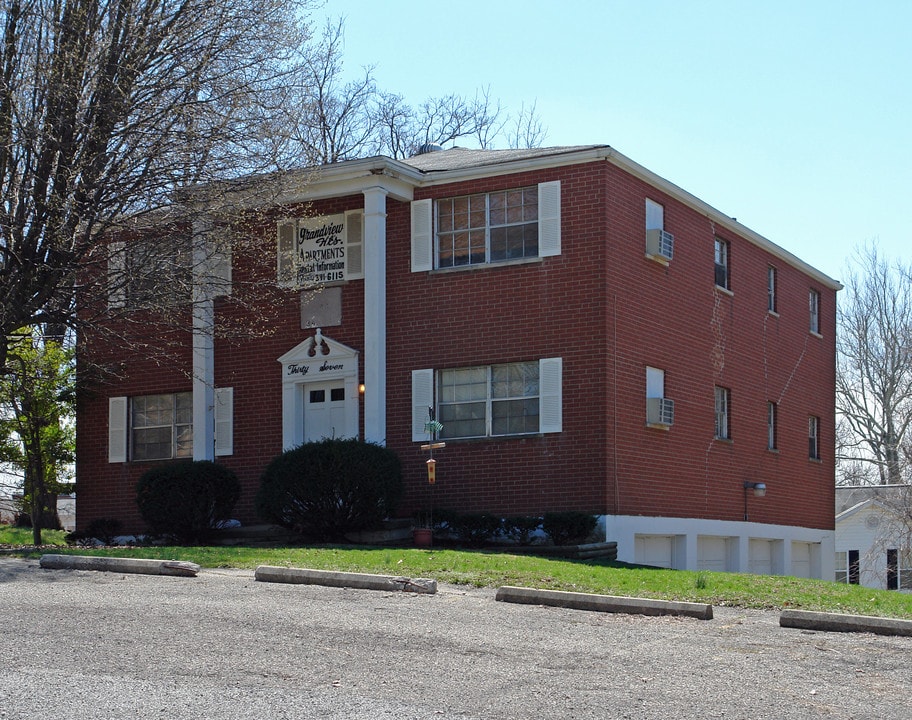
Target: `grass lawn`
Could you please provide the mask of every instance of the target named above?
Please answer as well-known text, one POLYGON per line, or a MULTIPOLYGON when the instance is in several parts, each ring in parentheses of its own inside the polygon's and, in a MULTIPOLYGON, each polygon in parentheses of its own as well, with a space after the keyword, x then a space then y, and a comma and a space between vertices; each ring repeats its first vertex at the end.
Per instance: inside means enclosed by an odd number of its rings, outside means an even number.
MULTIPOLYGON (((912 595, 795 577, 655 569, 597 560, 554 559, 500 551, 349 546, 273 547, 151 547, 90 549, 58 546, 51 551, 76 554, 187 560, 209 568, 224 567, 250 569, 263 565, 321 569, 433 578, 440 582, 484 587, 515 586, 708 603, 718 606, 776 609, 787 608, 912 619, 912 595)), ((31 541, 31 531, 0 526, 0 545, 28 545, 31 541)), ((65 546, 64 533, 44 532, 45 544, 65 546)), ((21 556, 38 556, 49 550, 22 549, 15 552, 21 556)))

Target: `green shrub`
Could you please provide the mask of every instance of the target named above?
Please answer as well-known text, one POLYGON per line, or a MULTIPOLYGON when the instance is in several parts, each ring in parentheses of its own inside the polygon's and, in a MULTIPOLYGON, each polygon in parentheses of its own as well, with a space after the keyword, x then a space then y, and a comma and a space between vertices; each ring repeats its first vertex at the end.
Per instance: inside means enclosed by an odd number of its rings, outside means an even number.
POLYGON ((440 535, 455 535, 454 524, 458 516, 458 512, 448 509, 434 509, 431 515, 431 524, 435 536, 440 535))
POLYGON ((235 474, 225 467, 209 461, 185 460, 152 468, 140 478, 137 488, 137 501, 140 512, 152 533, 165 536, 183 543, 199 542, 207 537, 219 522, 227 519, 240 495, 240 484, 235 474))
POLYGON ((457 536, 459 540, 472 547, 478 547, 490 543, 501 531, 501 521, 499 517, 484 513, 463 513, 455 516, 449 523, 449 527, 457 536))
POLYGON ((86 527, 84 531, 77 531, 67 534, 66 538, 69 543, 83 546, 93 544, 94 540, 98 540, 105 545, 112 545, 115 537, 120 534, 121 522, 112 518, 98 518, 91 521, 86 527))
POLYGON ((594 515, 575 511, 545 513, 542 523, 543 530, 551 539, 555 545, 573 545, 585 542, 594 530, 598 521, 594 515))
POLYGON ((397 455, 385 447, 355 439, 326 439, 304 444, 273 459, 265 470, 256 500, 257 510, 262 518, 314 538, 324 540, 340 540, 349 532, 374 529, 393 513, 402 493, 401 465, 397 455))
POLYGON ((533 533, 541 527, 542 523, 542 518, 537 516, 512 516, 504 519, 502 526, 503 534, 510 540, 518 544, 523 546, 531 544, 533 533))

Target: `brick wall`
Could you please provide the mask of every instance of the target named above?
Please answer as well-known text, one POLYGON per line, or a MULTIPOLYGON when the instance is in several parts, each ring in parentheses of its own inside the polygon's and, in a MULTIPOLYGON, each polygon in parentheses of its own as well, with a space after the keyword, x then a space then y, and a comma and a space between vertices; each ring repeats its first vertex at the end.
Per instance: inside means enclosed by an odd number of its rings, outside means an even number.
MULTIPOLYGON (((745 479, 767 483, 767 497, 749 500, 752 521, 833 528, 833 403, 835 294, 745 239, 712 227, 711 220, 604 161, 416 189, 415 199, 463 195, 561 180, 562 253, 539 261, 417 274, 410 271, 410 204, 387 199, 387 444, 401 455, 406 481, 403 515, 427 503, 432 492, 435 507, 512 514, 571 509, 622 514, 741 519, 745 479), (431 491, 426 482, 425 455, 411 439, 411 371, 424 368, 438 369, 534 360, 563 357, 563 432, 515 439, 451 441, 438 453, 437 482, 431 491), (666 267, 644 257, 645 197, 665 205, 665 228, 676 236, 674 258, 666 267), (675 423, 667 432, 645 426, 645 366, 664 369, 666 396, 675 400, 675 423), (731 294, 713 288, 713 243, 716 232, 731 243, 731 294), (731 388, 731 441, 714 441, 713 386, 731 388), (779 402, 779 452, 766 450, 766 402, 779 402), (821 462, 807 460, 807 415, 821 417, 821 462), (808 332, 808 288, 821 291, 821 338, 808 332), (778 269, 779 315, 766 312, 766 268, 771 264, 778 269)), ((219 459, 239 474, 245 487, 236 514, 243 522, 254 522, 253 498, 266 462, 281 451, 281 373, 276 359, 313 333, 300 329, 299 292, 288 292, 274 309, 269 336, 218 340, 216 347, 216 384, 234 387, 234 455, 219 459)), ((126 524, 138 523, 131 492, 144 464, 107 464, 107 397, 189 390, 189 351, 183 366, 156 368, 130 357, 118 383, 81 392, 79 426, 79 526, 97 517, 117 516, 126 524)), ((364 353, 363 281, 353 281, 343 287, 343 326, 323 328, 324 334, 364 353)), ((360 195, 317 203, 313 209, 329 215, 362 206, 360 195)), ((244 325, 242 314, 220 300, 219 322, 244 325)), ((274 263, 274 257, 235 258, 236 276, 243 276, 245 261, 274 263)), ((261 224, 263 233, 275 233, 271 217, 261 224)))

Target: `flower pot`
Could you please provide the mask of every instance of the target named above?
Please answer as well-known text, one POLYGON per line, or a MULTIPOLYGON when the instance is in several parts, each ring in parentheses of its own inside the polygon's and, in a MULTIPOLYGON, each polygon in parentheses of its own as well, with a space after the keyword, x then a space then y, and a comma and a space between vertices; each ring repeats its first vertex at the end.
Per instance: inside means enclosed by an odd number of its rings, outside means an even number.
POLYGON ((432 546, 432 528, 413 528, 413 542, 416 547, 428 547, 432 546))

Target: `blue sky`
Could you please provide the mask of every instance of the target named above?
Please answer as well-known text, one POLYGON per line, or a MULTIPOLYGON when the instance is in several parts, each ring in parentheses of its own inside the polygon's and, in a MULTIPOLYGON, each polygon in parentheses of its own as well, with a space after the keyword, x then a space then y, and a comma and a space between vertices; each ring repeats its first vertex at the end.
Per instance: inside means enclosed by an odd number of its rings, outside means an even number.
POLYGON ((534 102, 548 133, 544 145, 607 144, 839 280, 845 275, 846 261, 855 249, 869 241, 877 241, 883 255, 912 260, 912 222, 903 216, 912 186, 912 2, 896 0, 858 2, 805 0, 750 2, 734 0, 565 0, 558 2, 499 0, 447 2, 432 0, 328 0, 314 18, 345 16, 345 69, 353 74, 362 66, 374 65, 378 84, 416 104, 427 97, 457 93, 470 96, 485 86, 512 111, 534 102))

